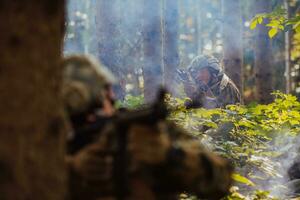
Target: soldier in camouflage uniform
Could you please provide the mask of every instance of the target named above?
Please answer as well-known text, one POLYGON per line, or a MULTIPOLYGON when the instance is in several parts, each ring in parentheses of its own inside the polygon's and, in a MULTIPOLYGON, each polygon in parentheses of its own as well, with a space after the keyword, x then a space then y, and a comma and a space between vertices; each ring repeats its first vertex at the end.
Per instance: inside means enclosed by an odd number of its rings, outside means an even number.
POLYGON ((64 70, 63 99, 65 103, 65 107, 70 117, 75 132, 72 132, 69 136, 69 143, 70 143, 68 151, 71 155, 93 141, 94 139, 92 134, 88 136, 80 133, 88 132, 85 129, 97 121, 102 121, 104 126, 106 121, 109 121, 115 112, 114 103, 114 94, 112 88, 113 85, 116 81, 113 75, 100 63, 95 58, 79 55, 73 55, 65 58, 63 64, 64 70))
MULTIPOLYGON (((99 133, 90 144, 87 144, 73 154, 69 155, 70 176, 71 188, 71 199, 83 199, 87 200, 100 199, 147 199, 151 200, 160 199, 176 199, 181 192, 188 192, 204 198, 213 199, 218 199, 226 195, 231 184, 232 167, 228 162, 203 148, 197 139, 193 137, 172 123, 166 120, 166 109, 161 98, 153 107, 135 111, 131 111, 115 114, 105 128, 98 128, 99 133)), ((64 100, 75 133, 83 127, 94 126, 87 119, 79 128, 76 120, 72 120, 73 115, 83 114, 80 118, 89 118, 100 106, 94 106, 99 99, 103 100, 102 89, 93 90, 94 86, 85 83, 85 90, 79 90, 75 87, 71 88, 69 92, 64 92, 64 95, 75 93, 64 100), (75 95, 90 97, 77 101, 75 95)), ((106 77, 94 75, 101 72, 92 69, 98 66, 90 62, 89 64, 65 65, 65 72, 68 72, 68 66, 72 68, 81 68, 83 65, 95 73, 82 72, 77 74, 80 78, 81 73, 88 76, 82 79, 77 79, 77 76, 69 76, 65 73, 65 86, 74 81, 84 83, 88 80, 95 84, 100 84, 106 77), (97 76, 101 80, 91 80, 97 76)))
POLYGON ((206 55, 200 55, 193 59, 188 69, 188 74, 191 80, 185 82, 184 86, 186 94, 192 99, 198 98, 202 95, 205 96, 204 101, 204 107, 210 108, 221 107, 223 108, 231 104, 242 103, 241 97, 240 93, 235 85, 229 77, 224 73, 220 64, 218 60, 212 56, 206 55))
POLYGON ((63 87, 62 94, 65 108, 72 126, 67 138, 67 152, 66 161, 70 171, 70 189, 71 199, 81 199, 86 194, 84 189, 87 185, 85 180, 104 179, 111 169, 111 156, 106 156, 99 157, 94 155, 99 151, 99 147, 92 143, 100 136, 98 135, 108 122, 110 122, 115 112, 114 103, 114 95, 112 91, 112 86, 116 81, 112 74, 100 63, 92 57, 77 55, 71 55, 63 59, 63 87))

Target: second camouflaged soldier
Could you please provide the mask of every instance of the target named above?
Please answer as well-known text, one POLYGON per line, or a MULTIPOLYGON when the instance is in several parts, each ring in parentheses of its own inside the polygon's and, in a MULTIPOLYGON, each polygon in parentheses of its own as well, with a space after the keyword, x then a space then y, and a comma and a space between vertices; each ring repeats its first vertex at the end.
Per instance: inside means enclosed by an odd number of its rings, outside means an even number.
POLYGON ((200 98, 196 96, 199 92, 206 97, 204 101, 204 106, 208 108, 213 108, 220 107, 224 108, 227 105, 233 104, 242 103, 240 92, 230 78, 224 73, 222 68, 218 60, 212 56, 206 55, 200 55, 193 59, 188 69, 188 74, 191 80, 184 83, 185 93, 186 91, 187 96, 194 100, 196 98, 200 98))
POLYGON ((94 70, 99 68, 99 64, 92 62, 87 58, 79 57, 86 62, 76 62, 76 57, 72 57, 75 62, 65 62, 65 87, 69 88, 64 94, 66 108, 71 121, 74 133, 92 133, 84 130, 93 130, 96 134, 91 143, 84 145, 73 153, 69 154, 67 160, 70 170, 71 199, 89 200, 106 198, 113 199, 147 199, 151 200, 160 199, 175 199, 182 192, 188 192, 204 198, 213 199, 218 199, 226 195, 232 182, 231 177, 232 169, 228 162, 212 153, 205 150, 197 140, 173 124, 165 119, 163 103, 159 102, 151 109, 144 109, 137 111, 127 111, 123 113, 114 114, 105 128, 93 129, 95 125, 99 125, 96 120, 99 109, 103 111, 103 100, 110 96, 106 87, 102 87, 105 76, 101 71, 94 70), (69 70, 77 72, 71 76, 67 75, 69 70), (75 116, 81 116, 75 120, 75 116), (69 87, 70 84, 75 86, 69 87))

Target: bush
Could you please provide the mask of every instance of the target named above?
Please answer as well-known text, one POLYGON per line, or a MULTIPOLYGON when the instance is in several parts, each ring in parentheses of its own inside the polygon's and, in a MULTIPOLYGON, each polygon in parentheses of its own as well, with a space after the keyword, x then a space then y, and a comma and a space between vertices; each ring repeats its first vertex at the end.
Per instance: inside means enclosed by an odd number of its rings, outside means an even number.
POLYGON ((231 105, 224 109, 219 109, 207 110, 202 108, 196 109, 186 110, 183 105, 185 100, 168 97, 167 100, 169 106, 173 111, 170 116, 171 120, 183 127, 200 139, 204 146, 231 160, 234 164, 236 168, 236 173, 233 177, 236 182, 236 186, 232 188, 231 195, 225 198, 229 200, 251 199, 255 200, 266 199, 277 199, 270 195, 275 195, 279 198, 286 199, 289 192, 288 188, 285 186, 287 181, 286 172, 297 154, 297 140, 295 139, 299 132, 300 126, 300 104, 295 96, 274 92, 275 101, 269 105, 251 104, 246 106, 238 105, 231 105))

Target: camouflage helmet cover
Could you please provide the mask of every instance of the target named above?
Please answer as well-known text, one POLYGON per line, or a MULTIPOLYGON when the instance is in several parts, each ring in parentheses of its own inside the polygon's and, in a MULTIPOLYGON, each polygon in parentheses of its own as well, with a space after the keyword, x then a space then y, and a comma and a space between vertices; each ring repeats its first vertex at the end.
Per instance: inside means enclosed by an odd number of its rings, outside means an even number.
POLYGON ((223 73, 222 65, 221 67, 219 60, 214 57, 209 55, 200 55, 196 57, 195 57, 192 61, 188 68, 188 71, 192 74, 199 71, 201 69, 208 67, 213 69, 217 71, 219 76, 220 75, 223 73))
POLYGON ((63 63, 63 99, 65 106, 67 110, 70 114, 83 112, 83 111, 87 110, 91 103, 97 102, 100 106, 104 97, 104 90, 107 85, 114 84, 116 81, 113 75, 100 63, 94 58, 90 56, 80 55, 71 55, 64 58, 63 63))

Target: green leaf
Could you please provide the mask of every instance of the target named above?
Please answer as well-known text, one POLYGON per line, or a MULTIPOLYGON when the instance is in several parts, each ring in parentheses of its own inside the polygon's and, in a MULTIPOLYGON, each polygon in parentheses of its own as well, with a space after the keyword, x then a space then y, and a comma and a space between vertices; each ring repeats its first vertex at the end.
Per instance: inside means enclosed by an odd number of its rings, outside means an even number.
POLYGON ((251 30, 255 29, 257 25, 258 20, 255 18, 251 21, 250 28, 251 30))
POLYGON ((207 126, 213 128, 218 128, 218 125, 215 123, 211 121, 208 121, 204 124, 207 126))
POLYGON ((280 25, 281 24, 279 20, 272 20, 271 22, 267 24, 267 26, 274 27, 276 27, 280 25))
POLYGON ((272 38, 278 33, 278 29, 277 28, 273 28, 271 29, 270 29, 269 33, 268 33, 270 38, 272 38))
POLYGON ((300 33, 300 26, 299 26, 295 29, 296 33, 300 33))
POLYGON ((259 24, 262 24, 263 20, 263 17, 261 15, 260 18, 259 16, 257 20, 259 24))
POLYGON ((278 28, 282 30, 284 30, 284 26, 283 25, 279 25, 278 28))
POLYGON ((232 173, 232 179, 238 182, 245 184, 249 186, 255 186, 255 184, 250 180, 243 176, 239 174, 234 173, 233 175, 232 173))
POLYGON ((297 125, 299 125, 300 124, 298 120, 289 120, 289 121, 292 126, 297 125))
POLYGON ((299 21, 296 23, 295 24, 293 27, 295 29, 300 25, 300 21, 299 21))

